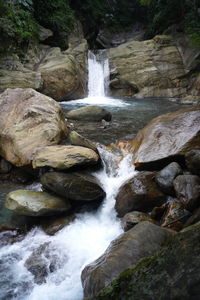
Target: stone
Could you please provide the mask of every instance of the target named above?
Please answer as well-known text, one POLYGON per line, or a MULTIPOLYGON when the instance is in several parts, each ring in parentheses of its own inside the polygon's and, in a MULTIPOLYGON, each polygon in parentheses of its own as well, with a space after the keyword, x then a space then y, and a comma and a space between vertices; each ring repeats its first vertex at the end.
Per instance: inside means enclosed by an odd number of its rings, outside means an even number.
POLYGON ((41 183, 45 189, 71 201, 72 205, 74 201, 96 201, 101 200, 105 197, 105 193, 99 185, 97 181, 93 176, 82 173, 66 173, 54 172, 50 172, 44 174, 41 178, 41 183))
POLYGON ((116 200, 115 208, 117 212, 119 217, 123 217, 127 213, 133 211, 150 212, 155 206, 159 206, 166 202, 167 196, 162 193, 158 188, 154 180, 155 175, 153 172, 143 171, 137 174, 122 186, 119 190, 116 200))
POLYGON ((156 182, 162 191, 167 194, 172 195, 174 194, 173 181, 177 176, 183 174, 183 172, 179 164, 175 162, 172 162, 172 163, 168 165, 163 169, 156 174, 155 179, 156 182))
POLYGON ((32 216, 36 217, 37 216, 50 216, 62 213, 63 212, 70 210, 71 206, 69 202, 68 201, 49 194, 45 192, 32 191, 28 190, 17 190, 12 192, 11 192, 7 195, 5 203, 6 208, 13 211, 19 215, 32 216))
POLYGON ((172 36, 166 35, 159 35, 150 40, 140 41, 132 41, 122 44, 117 47, 109 49, 110 64, 115 70, 115 77, 118 81, 118 90, 113 85, 111 90, 116 96, 120 90, 120 95, 126 96, 147 97, 180 97, 186 93, 188 83, 189 82, 182 77, 186 74, 182 58, 173 40, 172 36))
POLYGON ((164 248, 154 255, 143 259, 133 266, 129 265, 129 269, 124 272, 105 289, 100 292, 98 296, 90 298, 90 300, 141 300, 170 299, 168 300, 177 299, 187 300, 194 299, 199 299, 200 291, 200 275, 199 271, 200 265, 200 245, 199 241, 200 231, 200 223, 198 223, 185 229, 170 239, 164 248))
POLYGON ((43 217, 40 221, 40 226, 45 233, 49 235, 53 235, 59 231, 60 230, 69 225, 76 219, 75 215, 65 215, 67 216, 62 215, 60 216, 56 216, 44 218, 43 217))
POLYGON ((88 106, 73 110, 72 110, 66 113, 66 117, 72 120, 90 121, 97 122, 98 122, 104 119, 106 121, 111 121, 111 119, 112 117, 110 112, 103 108, 98 106, 88 106))
POLYGON ((190 172, 195 175, 199 175, 200 177, 200 150, 196 149, 198 150, 192 150, 185 155, 186 165, 190 172))
POLYGON ((175 161, 174 157, 182 157, 191 150, 199 149, 200 139, 200 105, 159 116, 150 121, 143 129, 139 131, 136 137, 130 142, 132 149, 129 151, 134 154, 134 163, 139 168, 150 166, 156 168, 160 166, 161 162, 167 164, 171 161, 175 161))
POLYGON ((171 233, 167 230, 151 223, 147 222, 141 222, 131 229, 125 233, 121 235, 113 241, 102 256, 83 269, 81 277, 84 290, 84 296, 93 298, 100 290, 110 284, 112 280, 116 279, 119 274, 125 270, 130 266, 138 262, 140 259, 153 254, 159 250, 161 246, 170 235, 171 237, 171 233))
POLYGON ((41 73, 43 84, 41 90, 42 93, 53 98, 58 101, 75 99, 82 98, 85 94, 85 84, 82 80, 79 70, 79 66, 74 57, 71 55, 61 52, 60 48, 56 47, 49 49, 46 54, 42 61, 38 66, 37 71, 41 73))
POLYGON ((71 144, 77 146, 81 146, 94 150, 96 152, 98 152, 97 148, 97 144, 96 143, 91 141, 83 136, 79 134, 75 131, 71 131, 69 134, 69 139, 71 144))
POLYGON ((127 213, 122 219, 122 226, 125 232, 132 228, 133 227, 137 224, 141 222, 146 221, 150 222, 155 223, 155 219, 154 221, 148 214, 136 211, 132 211, 134 212, 127 213))
POLYGON ((59 143, 67 136, 68 132, 67 125, 61 108, 57 102, 50 98, 32 89, 23 89, 19 88, 17 89, 7 89, 4 93, 0 94, 0 103, 1 107, 0 114, 0 154, 3 158, 16 166, 21 166, 30 165, 32 160, 33 155, 38 148, 45 146, 59 143))
POLYGON ((67 146, 60 145, 56 146, 53 146, 45 147, 40 150, 34 155, 32 163, 33 167, 33 168, 44 167, 51 167, 57 169, 64 170, 69 169, 73 167, 88 166, 92 166, 97 164, 99 160, 99 157, 97 153, 90 149, 84 147, 78 146, 67 146))
POLYGON ((11 171, 13 167, 12 164, 9 163, 9 162, 2 158, 1 160, 0 158, 0 174, 6 174, 11 172, 9 171, 11 171))
POLYGON ((200 179, 198 176, 194 175, 180 175, 173 181, 175 191, 177 197, 185 207, 187 209, 192 212, 192 211, 200 206, 200 179))
POLYGON ((50 37, 53 36, 53 32, 49 29, 42 27, 44 26, 39 25, 39 39, 40 41, 44 41, 50 37))

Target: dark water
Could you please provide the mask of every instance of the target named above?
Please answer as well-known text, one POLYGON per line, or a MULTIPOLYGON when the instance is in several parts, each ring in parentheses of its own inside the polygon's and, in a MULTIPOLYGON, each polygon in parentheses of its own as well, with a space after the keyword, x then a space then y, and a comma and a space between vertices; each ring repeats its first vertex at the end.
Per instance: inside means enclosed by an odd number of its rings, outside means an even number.
MULTIPOLYGON (((135 136, 139 130, 143 128, 150 120, 159 115, 164 114, 170 112, 176 111, 182 108, 188 107, 188 105, 179 104, 178 102, 167 99, 157 99, 147 98, 145 99, 134 99, 124 100, 125 106, 120 107, 101 105, 102 106, 112 113, 112 121, 106 127, 100 122, 83 122, 71 120, 71 124, 73 129, 84 136, 94 141, 102 143, 106 145, 112 143, 117 140, 131 138, 135 136)), ((87 104, 76 103, 75 101, 68 101, 70 102, 61 103, 62 107, 67 111, 89 105, 89 100, 87 104)), ((91 105, 95 105, 94 103, 91 105)))

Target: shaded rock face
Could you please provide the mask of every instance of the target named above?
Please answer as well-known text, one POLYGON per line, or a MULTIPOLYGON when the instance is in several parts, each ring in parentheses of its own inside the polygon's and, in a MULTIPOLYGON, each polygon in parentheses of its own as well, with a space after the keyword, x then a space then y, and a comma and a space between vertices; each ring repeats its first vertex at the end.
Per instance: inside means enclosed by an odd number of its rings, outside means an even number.
POLYGON ((132 41, 111 49, 109 53, 111 64, 115 69, 113 76, 118 82, 117 87, 116 85, 112 86, 115 95, 120 91, 120 95, 129 96, 134 95, 144 97, 179 97, 186 93, 187 83, 182 77, 185 73, 184 65, 180 54, 171 36, 162 35, 164 36, 155 36, 154 39, 145 41, 132 41))
POLYGON ((84 107, 74 110, 72 110, 66 113, 66 117, 73 120, 92 121, 98 122, 104 119, 106 121, 111 121, 111 119, 112 117, 110 112, 103 108, 98 106, 86 106, 88 107, 84 107))
POLYGON ((7 89, 4 93, 0 94, 0 103, 1 107, 0 116, 0 155, 13 164, 19 166, 29 165, 31 163, 32 157, 37 148, 48 145, 56 144, 60 142, 68 133, 67 125, 61 108, 54 100, 31 89, 22 89, 7 89))
POLYGON ((41 182, 44 188, 57 194, 69 200, 74 201, 96 201, 101 200, 105 197, 105 193, 102 189, 98 184, 97 180, 92 176, 84 174, 78 173, 69 173, 69 174, 54 172, 44 174, 41 178, 41 182))
POLYGON ((133 227, 137 224, 141 222, 146 221, 150 222, 155 223, 155 219, 154 221, 148 214, 136 211, 132 211, 134 212, 127 213, 122 219, 122 224, 124 231, 127 231, 133 227))
POLYGON ((189 152, 185 155, 186 165, 189 170, 192 174, 199 175, 200 177, 200 150, 193 150, 189 152))
POLYGON ((199 271, 200 265, 200 245, 199 241, 200 229, 200 223, 197 223, 174 236, 161 251, 160 251, 154 256, 142 260, 135 266, 131 267, 123 273, 109 286, 105 289, 101 291, 97 297, 92 297, 91 300, 141 300, 170 299, 168 300, 181 299, 186 300, 199 299, 200 291, 200 275, 199 271))
POLYGON ((143 129, 139 131, 135 139, 131 140, 131 152, 134 153, 134 162, 137 167, 141 167, 149 165, 156 167, 158 167, 158 162, 162 160, 166 162, 170 160, 174 161, 173 156, 179 156, 184 155, 193 149, 199 149, 200 139, 200 106, 196 106, 191 108, 182 110, 175 112, 166 114, 155 118, 146 125, 143 129))
POLYGON ((65 215, 57 216, 54 216, 45 218, 41 218, 40 222, 40 226, 46 234, 51 235, 53 235, 66 226, 67 226, 71 223, 76 219, 75 215, 66 215, 69 213, 65 213, 65 215))
POLYGON ((173 183, 173 181, 177 176, 182 174, 183 172, 180 166, 175 162, 173 162, 167 166, 166 167, 156 174, 155 179, 156 182, 160 188, 163 192, 172 195, 174 194, 173 183))
POLYGON ((56 214, 57 214, 70 210, 71 206, 70 203, 65 200, 62 199, 44 192, 31 191, 27 190, 18 190, 9 193, 6 198, 5 206, 10 210, 11 210, 20 215, 31 216, 50 216, 56 214))
POLYGON ((166 196, 158 188, 154 180, 155 174, 152 172, 143 171, 138 173, 138 174, 123 185, 120 189, 117 196, 116 201, 115 208, 117 212, 119 217, 123 217, 127 213, 135 210, 145 212, 152 211, 153 207, 161 205, 166 201, 166 196))
POLYGON ((194 175, 179 175, 174 181, 174 187, 176 194, 177 197, 189 211, 193 211, 196 208, 200 206, 200 179, 198 176, 194 175))
POLYGON ((112 280, 116 279, 119 274, 126 269, 131 265, 136 263, 142 258, 153 254, 160 249, 160 247, 166 239, 170 234, 167 230, 148 222, 143 222, 138 224, 127 232, 123 234, 118 238, 112 242, 104 254, 94 262, 84 268, 81 277, 84 290, 84 296, 93 298, 100 290, 109 284, 112 280))
POLYGON ((63 146, 60 145, 56 146, 45 147, 37 152, 34 157, 32 162, 33 168, 42 167, 50 167, 63 170, 79 166, 92 166, 98 163, 99 159, 99 157, 97 153, 90 149, 84 147, 76 146, 63 146))

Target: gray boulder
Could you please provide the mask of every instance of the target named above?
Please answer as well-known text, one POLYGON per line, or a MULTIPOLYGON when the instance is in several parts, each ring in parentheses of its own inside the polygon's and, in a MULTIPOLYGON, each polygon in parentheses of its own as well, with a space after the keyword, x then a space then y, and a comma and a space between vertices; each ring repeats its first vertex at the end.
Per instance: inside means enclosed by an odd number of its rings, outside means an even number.
POLYGON ((200 177, 200 150, 191 150, 190 152, 186 153, 185 157, 186 163, 186 165, 189 170, 192 174, 199 175, 200 177))
POLYGON ((111 121, 111 119, 112 117, 110 112, 103 108, 98 106, 88 106, 73 110, 72 110, 66 113, 66 117, 73 120, 87 121, 91 121, 98 122, 104 119, 106 121, 111 121))

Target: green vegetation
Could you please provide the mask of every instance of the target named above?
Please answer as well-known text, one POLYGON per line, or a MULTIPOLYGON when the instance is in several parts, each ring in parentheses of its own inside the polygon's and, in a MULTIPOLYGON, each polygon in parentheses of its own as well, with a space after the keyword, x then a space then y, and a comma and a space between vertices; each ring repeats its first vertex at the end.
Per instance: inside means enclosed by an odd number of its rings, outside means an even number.
POLYGON ((79 19, 83 25, 86 38, 90 41, 94 41, 98 33, 101 28, 109 27, 113 30, 119 30, 129 26, 139 21, 146 25, 146 38, 152 38, 155 34, 160 34, 167 30, 168 33, 170 29, 175 28, 179 31, 184 32, 190 37, 193 44, 200 47, 200 17, 198 10, 200 7, 200 0, 104 0, 50 0, 0 0, 0 51, 11 49, 17 52, 17 49, 27 47, 30 43, 35 42, 38 38, 38 24, 48 28, 54 32, 54 36, 49 43, 60 46, 63 48, 67 48, 67 38, 73 26, 75 19, 79 19))

